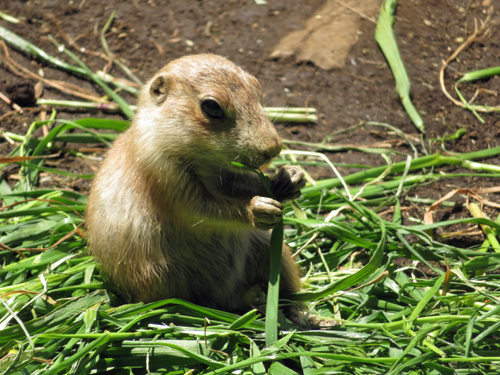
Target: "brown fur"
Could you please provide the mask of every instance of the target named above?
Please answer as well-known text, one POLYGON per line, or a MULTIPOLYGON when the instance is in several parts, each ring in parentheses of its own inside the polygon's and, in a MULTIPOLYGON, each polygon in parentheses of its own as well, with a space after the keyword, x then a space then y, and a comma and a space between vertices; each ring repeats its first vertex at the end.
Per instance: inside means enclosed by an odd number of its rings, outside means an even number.
MULTIPOLYGON (((267 119, 261 104, 261 87, 256 79, 226 59, 212 55, 194 55, 175 60, 163 68, 142 89, 136 116, 129 130, 118 139, 110 150, 95 179, 89 199, 87 222, 90 249, 111 281, 128 300, 148 302, 173 297, 185 299, 203 305, 227 310, 243 307, 245 293, 257 284, 267 285, 269 271, 269 231, 281 218, 282 203, 267 197, 257 175, 231 166, 231 162, 236 161, 254 168, 267 164, 281 152, 281 142, 275 129, 267 119), (207 98, 215 100, 224 111, 224 119, 214 119, 204 113, 201 104, 207 98)), ((286 167, 272 180, 280 201, 298 197, 304 184, 302 171, 293 167, 286 167)), ((282 259, 281 290, 294 293, 300 290, 300 280, 297 266, 285 247, 282 259)))

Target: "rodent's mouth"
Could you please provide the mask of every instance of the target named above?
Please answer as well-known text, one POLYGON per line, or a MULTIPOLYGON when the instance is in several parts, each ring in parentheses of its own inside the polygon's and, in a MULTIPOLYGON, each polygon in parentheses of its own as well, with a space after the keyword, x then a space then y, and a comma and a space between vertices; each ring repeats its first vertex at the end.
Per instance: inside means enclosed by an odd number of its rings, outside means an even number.
POLYGON ((275 158, 262 154, 261 154, 253 160, 250 160, 253 165, 253 168, 262 170, 266 168, 271 164, 274 159, 275 158))
POLYGON ((258 168, 259 169, 262 171, 263 171, 268 168, 271 164, 273 160, 272 159, 270 160, 266 163, 265 163, 258 168))
POLYGON ((265 169, 271 164, 272 160, 273 159, 267 158, 263 161, 248 161, 248 160, 244 162, 242 161, 238 161, 238 163, 242 164, 249 168, 256 170, 263 170, 265 169))
MULTIPOLYGON (((256 153, 241 153, 236 157, 232 161, 243 165, 249 168, 256 170, 263 170, 269 166, 272 162, 275 159, 263 153, 259 153, 255 152, 256 153)), ((229 164, 233 164, 230 161, 229 164)))

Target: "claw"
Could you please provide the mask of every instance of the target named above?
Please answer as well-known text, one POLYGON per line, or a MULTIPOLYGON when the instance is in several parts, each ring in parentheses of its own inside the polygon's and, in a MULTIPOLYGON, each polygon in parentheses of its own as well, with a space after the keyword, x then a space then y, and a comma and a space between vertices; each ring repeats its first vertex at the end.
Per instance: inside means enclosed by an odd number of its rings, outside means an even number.
POLYGON ((300 197, 300 190, 305 186, 306 182, 304 179, 305 174, 299 167, 295 166, 286 166, 281 168, 277 175, 272 179, 273 188, 277 196, 280 201, 284 201, 300 197))

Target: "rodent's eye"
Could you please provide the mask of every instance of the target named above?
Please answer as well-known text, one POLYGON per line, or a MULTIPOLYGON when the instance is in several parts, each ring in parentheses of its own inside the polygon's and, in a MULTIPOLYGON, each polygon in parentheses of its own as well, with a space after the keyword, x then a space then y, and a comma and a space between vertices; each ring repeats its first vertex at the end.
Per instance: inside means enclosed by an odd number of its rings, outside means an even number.
POLYGON ((225 113, 221 107, 215 100, 211 99, 206 99, 201 102, 201 108, 205 115, 210 118, 213 119, 221 119, 225 117, 225 113))

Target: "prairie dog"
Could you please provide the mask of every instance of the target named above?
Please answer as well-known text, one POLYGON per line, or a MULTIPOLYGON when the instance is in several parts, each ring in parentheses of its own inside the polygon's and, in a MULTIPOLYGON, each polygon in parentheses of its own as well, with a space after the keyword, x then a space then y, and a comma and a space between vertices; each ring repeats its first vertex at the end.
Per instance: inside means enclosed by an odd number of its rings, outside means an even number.
MULTIPOLYGON (((236 161, 253 168, 259 168, 267 164, 281 152, 282 144, 275 128, 267 119, 261 104, 261 86, 255 78, 225 58, 208 54, 186 56, 170 63, 160 70, 141 90, 137 112, 130 128, 118 138, 107 155, 93 183, 88 203, 87 224, 90 249, 110 281, 128 301, 150 302, 167 298, 181 298, 204 306, 226 310, 248 307, 248 292, 256 285, 267 285, 269 274, 269 249, 270 231, 281 219, 284 200, 297 198, 305 184, 303 171, 293 166, 282 168, 272 180, 278 201, 268 197, 256 174, 234 167, 231 162, 236 161)), ((299 268, 291 257, 289 249, 285 247, 282 257, 281 291, 296 292, 300 290, 299 268)))

